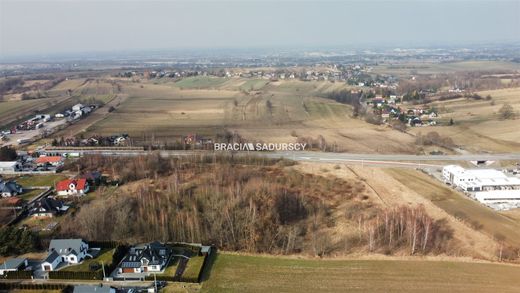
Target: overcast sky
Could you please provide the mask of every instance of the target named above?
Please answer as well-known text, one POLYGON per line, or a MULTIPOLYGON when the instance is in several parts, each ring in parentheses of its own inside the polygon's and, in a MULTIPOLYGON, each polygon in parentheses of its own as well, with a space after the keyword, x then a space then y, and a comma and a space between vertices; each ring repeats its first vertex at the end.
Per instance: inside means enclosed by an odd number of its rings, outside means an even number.
POLYGON ((88 0, 36 1, 0 0, 0 56, 14 55, 101 51, 194 48, 231 48, 316 47, 375 45, 409 46, 461 44, 520 41, 520 0, 478 1, 455 1, 447 2, 416 0, 402 1, 251 1, 147 1, 94 1, 88 0))

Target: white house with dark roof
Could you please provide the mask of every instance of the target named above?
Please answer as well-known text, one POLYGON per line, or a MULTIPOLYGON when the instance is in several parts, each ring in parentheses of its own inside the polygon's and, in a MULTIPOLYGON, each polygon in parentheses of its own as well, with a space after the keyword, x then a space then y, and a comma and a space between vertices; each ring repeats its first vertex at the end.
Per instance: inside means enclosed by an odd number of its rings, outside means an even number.
POLYGON ((12 259, 7 259, 5 262, 0 265, 0 275, 3 275, 10 271, 17 271, 22 270, 28 266, 28 262, 26 258, 10 258, 12 259))
POLYGON ((47 257, 41 264, 42 270, 47 271, 52 271, 56 269, 61 263, 73 264, 77 264, 81 262, 88 254, 88 249, 89 247, 87 243, 81 239, 53 239, 50 243, 47 257))
POLYGON ((0 178, 0 196, 3 197, 10 197, 18 195, 22 193, 23 193, 23 189, 21 185, 18 184, 14 181, 5 181, 0 178))
POLYGON ((118 269, 118 274, 133 273, 162 272, 168 263, 171 253, 171 249, 157 241, 151 243, 135 246, 131 248, 129 252, 122 261, 118 269))

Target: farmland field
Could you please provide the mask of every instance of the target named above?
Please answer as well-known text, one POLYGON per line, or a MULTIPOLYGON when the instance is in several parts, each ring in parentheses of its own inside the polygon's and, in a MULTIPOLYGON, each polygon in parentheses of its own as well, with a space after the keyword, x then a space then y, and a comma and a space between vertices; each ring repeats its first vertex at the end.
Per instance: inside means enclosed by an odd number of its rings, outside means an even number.
POLYGON ((344 83, 288 81, 269 82, 266 80, 222 79, 220 83, 209 77, 183 79, 176 82, 142 82, 138 84, 124 84, 124 94, 129 96, 117 109, 86 129, 87 134, 97 134, 110 135, 118 133, 128 133, 136 142, 142 140, 171 143, 177 141, 183 136, 193 134, 212 137, 227 130, 239 134, 246 139, 254 141, 293 142, 299 137, 317 138, 322 135, 327 143, 336 145, 337 149, 358 152, 414 152, 412 137, 383 126, 376 126, 351 117, 351 107, 320 97, 326 92, 349 88, 344 83))
POLYGON ((101 102, 106 103, 113 99, 116 92, 113 85, 105 81, 101 80, 69 79, 71 80, 65 80, 43 93, 46 97, 37 99, 27 100, 19 100, 0 102, 0 127, 9 125, 14 122, 23 119, 36 113, 46 113, 52 115, 72 106, 77 103, 96 100, 101 102))
POLYGON ((202 292, 366 292, 417 292, 420 287, 420 292, 517 292, 520 285, 520 281, 517 276, 520 272, 520 267, 496 264, 443 261, 416 260, 311 260, 264 256, 245 256, 222 253, 217 255, 208 280, 203 283, 202 292))
POLYGON ((217 87, 227 81, 228 80, 224 78, 212 77, 207 77, 201 76, 203 77, 194 77, 184 78, 174 84, 180 88, 193 89, 208 89, 217 87))
POLYGON ((500 70, 520 70, 520 64, 511 62, 497 61, 459 61, 457 62, 431 63, 427 62, 412 62, 392 64, 385 64, 374 67, 374 72, 382 74, 391 74, 399 76, 408 76, 411 74, 430 74, 451 73, 465 71, 485 70, 489 71, 500 70))

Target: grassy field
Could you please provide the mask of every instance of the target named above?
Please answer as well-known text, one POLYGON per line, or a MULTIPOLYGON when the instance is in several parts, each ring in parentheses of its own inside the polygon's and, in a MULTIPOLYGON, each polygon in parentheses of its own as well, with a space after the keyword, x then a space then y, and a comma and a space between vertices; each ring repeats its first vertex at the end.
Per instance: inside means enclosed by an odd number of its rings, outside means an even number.
POLYGON ((520 281, 517 276, 520 272, 520 267, 497 264, 415 260, 406 261, 388 260, 307 260, 278 257, 250 256, 243 256, 221 253, 216 258, 208 280, 204 282, 202 292, 358 292, 513 292, 517 292, 520 285, 520 281))
POLYGON ((194 77, 184 78, 179 81, 176 82, 175 85, 180 88, 193 89, 209 89, 217 87, 221 85, 227 81, 227 79, 225 78, 212 77, 204 76, 196 76, 198 77, 194 77))
POLYGON ((44 190, 36 189, 32 190, 29 190, 20 195, 20 198, 24 200, 29 201, 43 192, 44 192, 44 190))
POLYGON ((403 184, 421 195, 448 213, 474 227, 492 237, 501 235, 512 245, 517 246, 520 241, 520 222, 498 213, 487 207, 475 201, 470 199, 446 186, 425 174, 413 170, 401 169, 388 169, 386 172, 403 184))
POLYGON ((248 91, 251 90, 259 90, 269 83, 269 81, 264 79, 252 79, 254 80, 249 80, 240 85, 240 89, 248 91))
POLYGON ((23 186, 54 186, 57 182, 67 178, 65 175, 59 174, 47 174, 45 175, 25 175, 18 177, 15 178, 16 182, 23 186))
POLYGON ((194 256, 189 259, 189 260, 186 266, 186 268, 183 274, 183 278, 197 279, 202 268, 203 260, 204 262, 204 257, 202 256, 194 256))
MULTIPOLYGON (((115 251, 115 249, 102 249, 97 257, 92 259, 87 259, 85 260, 81 263, 77 265, 71 265, 61 270, 66 271, 74 271, 79 272, 86 271, 90 271, 90 265, 94 263, 109 265, 110 265, 112 261, 112 257, 115 251)), ((111 272, 105 272, 108 274, 111 272)))

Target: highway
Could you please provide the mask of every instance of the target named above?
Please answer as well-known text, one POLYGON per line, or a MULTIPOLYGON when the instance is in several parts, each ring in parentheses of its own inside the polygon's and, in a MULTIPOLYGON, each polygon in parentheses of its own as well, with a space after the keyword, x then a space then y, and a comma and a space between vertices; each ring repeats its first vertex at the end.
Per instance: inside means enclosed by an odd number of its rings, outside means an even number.
MULTIPOLYGON (((233 155, 254 155, 263 156, 267 158, 285 158, 296 161, 307 162, 337 163, 363 165, 391 166, 419 168, 424 167, 439 167, 447 161, 485 161, 520 160, 520 153, 492 154, 467 154, 445 155, 420 155, 398 154, 369 154, 337 153, 323 152, 297 151, 291 152, 287 151, 285 152, 234 152, 233 155)), ((91 149, 81 150, 78 149, 74 150, 49 150, 49 152, 56 153, 77 153, 83 155, 94 155, 94 154, 106 156, 132 156, 149 154, 154 152, 139 150, 127 150, 91 149)), ((172 157, 209 154, 229 154, 232 152, 224 151, 185 151, 181 150, 167 151, 156 151, 163 157, 172 157)))

